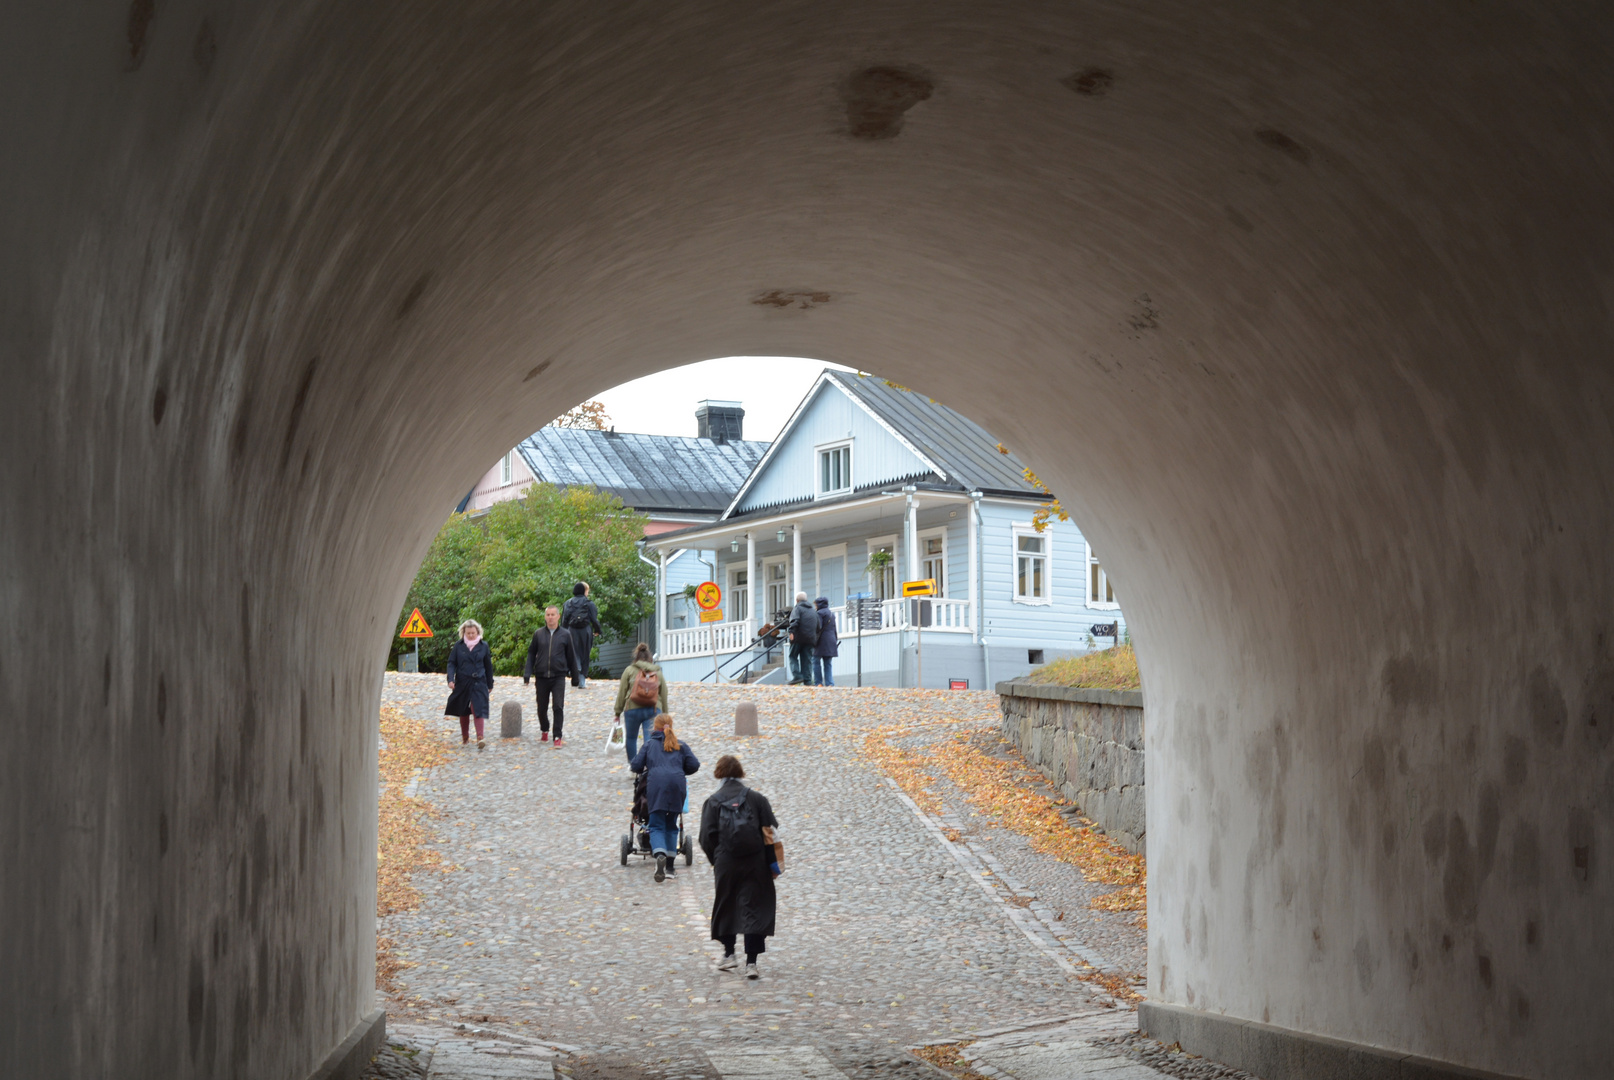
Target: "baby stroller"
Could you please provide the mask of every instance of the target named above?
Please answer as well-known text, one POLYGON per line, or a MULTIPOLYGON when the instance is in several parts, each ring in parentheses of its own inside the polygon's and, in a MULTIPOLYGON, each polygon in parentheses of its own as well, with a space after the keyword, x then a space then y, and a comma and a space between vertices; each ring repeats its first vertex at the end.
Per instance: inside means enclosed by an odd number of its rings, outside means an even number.
MULTIPOLYGON (((653 856, 648 830, 648 803, 647 792, 648 770, 635 775, 633 803, 630 819, 630 831, 620 837, 620 864, 626 866, 631 855, 637 855, 645 860, 653 856)), ((678 819, 678 852, 682 854, 686 867, 693 863, 693 840, 684 827, 684 817, 688 810, 688 797, 686 792, 685 806, 678 819)))

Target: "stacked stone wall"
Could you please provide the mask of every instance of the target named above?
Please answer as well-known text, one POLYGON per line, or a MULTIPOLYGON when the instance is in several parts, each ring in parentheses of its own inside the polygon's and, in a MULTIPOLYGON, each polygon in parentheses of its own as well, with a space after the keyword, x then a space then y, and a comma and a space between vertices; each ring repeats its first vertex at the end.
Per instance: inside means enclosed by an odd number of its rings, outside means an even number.
POLYGON ((1132 852, 1143 852, 1146 830, 1144 716, 1141 692, 1076 689, 1017 681, 998 683, 1002 713, 1002 733, 1057 789, 1114 841, 1132 852))

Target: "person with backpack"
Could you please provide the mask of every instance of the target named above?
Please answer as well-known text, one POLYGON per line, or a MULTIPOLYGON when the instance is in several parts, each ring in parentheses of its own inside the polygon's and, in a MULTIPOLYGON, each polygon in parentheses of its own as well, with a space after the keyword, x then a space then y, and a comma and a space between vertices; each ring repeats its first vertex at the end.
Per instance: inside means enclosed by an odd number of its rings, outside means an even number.
POLYGON ((725 954, 716 967, 723 972, 737 968, 736 939, 743 936, 746 978, 758 979, 757 957, 766 950, 766 939, 775 933, 776 895, 774 880, 781 872, 770 834, 778 825, 768 799, 740 783, 745 774, 739 759, 729 754, 718 759, 713 775, 724 782, 704 803, 698 840, 701 848, 714 869, 715 891, 710 922, 710 937, 724 945, 725 954))
POLYGON ((592 589, 587 582, 579 581, 574 585, 573 596, 565 602, 561 615, 561 625, 568 630, 579 657, 579 670, 572 675, 572 683, 576 688, 585 689, 594 637, 601 632, 597 605, 588 597, 592 589))
POLYGON ((838 633, 835 615, 829 609, 828 597, 820 597, 813 602, 819 619, 819 632, 811 660, 813 683, 819 686, 834 686, 832 670, 833 658, 838 657, 838 633))
POLYGON ((575 677, 579 666, 574 643, 568 631, 559 625, 561 612, 554 606, 548 606, 544 613, 545 624, 536 631, 528 648, 523 677, 524 684, 531 679, 536 679, 536 709, 541 731, 540 743, 548 741, 550 736, 549 701, 553 698, 554 718, 554 749, 563 747, 564 703, 567 676, 575 677))
POLYGON ((630 768, 633 773, 647 772, 646 803, 651 849, 656 861, 655 882, 675 876, 676 855, 679 849, 678 818, 688 800, 687 777, 698 771, 700 763, 688 745, 679 741, 674 731, 671 716, 662 712, 654 718, 654 730, 630 762, 630 768))
POLYGON ((789 655, 792 674, 790 685, 812 684, 811 656, 819 638, 819 619, 816 609, 808 600, 806 592, 798 592, 788 623, 790 648, 789 655))
POLYGON ((625 749, 629 761, 634 760, 641 733, 646 731, 658 713, 669 712, 666 683, 660 666, 653 662, 649 645, 641 642, 636 647, 633 661, 627 666, 622 675, 614 709, 615 719, 625 723, 625 749))

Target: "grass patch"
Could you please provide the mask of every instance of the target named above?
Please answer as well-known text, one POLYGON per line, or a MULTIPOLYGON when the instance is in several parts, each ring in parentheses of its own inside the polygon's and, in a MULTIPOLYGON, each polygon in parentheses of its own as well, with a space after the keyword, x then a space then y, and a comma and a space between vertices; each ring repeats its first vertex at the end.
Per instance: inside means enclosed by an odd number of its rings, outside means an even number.
POLYGON ((1068 687, 1119 690, 1141 690, 1141 681, 1135 651, 1132 645, 1125 644, 1077 657, 1058 658, 1035 669, 1029 677, 1029 682, 1068 687))

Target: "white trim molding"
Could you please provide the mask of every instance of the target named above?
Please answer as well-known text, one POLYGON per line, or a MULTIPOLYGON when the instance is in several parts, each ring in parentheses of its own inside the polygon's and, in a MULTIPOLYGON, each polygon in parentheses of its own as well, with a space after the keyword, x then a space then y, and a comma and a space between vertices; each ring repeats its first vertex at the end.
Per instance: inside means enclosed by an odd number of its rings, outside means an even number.
POLYGON ((1011 599, 1014 603, 1033 606, 1048 606, 1052 604, 1053 562, 1052 530, 1037 531, 1030 521, 1012 523, 1010 530, 1010 569, 1011 599), (1042 560, 1042 595, 1025 595, 1020 592, 1020 564, 1022 553, 1028 558, 1037 558, 1042 560), (1021 553, 1021 538, 1034 538, 1041 541, 1039 551, 1021 553))

